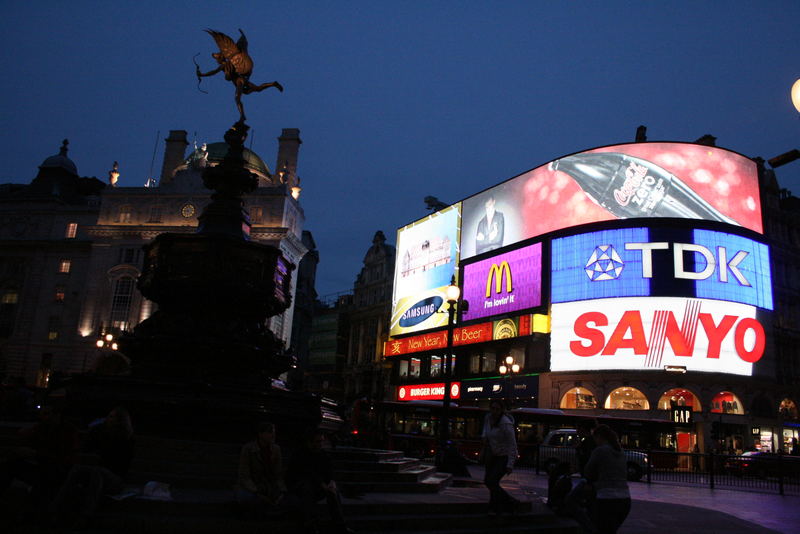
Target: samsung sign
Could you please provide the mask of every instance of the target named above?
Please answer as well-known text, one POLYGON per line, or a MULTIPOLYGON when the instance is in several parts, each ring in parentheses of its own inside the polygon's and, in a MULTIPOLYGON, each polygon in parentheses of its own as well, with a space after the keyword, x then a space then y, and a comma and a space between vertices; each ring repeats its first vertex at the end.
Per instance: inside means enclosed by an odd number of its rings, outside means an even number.
POLYGON ((611 297, 644 296, 678 296, 697 297, 732 301, 768 309, 773 309, 768 247, 749 238, 712 230, 661 228, 626 228, 588 233, 552 240, 552 302, 557 303, 611 297))
POLYGON ((751 376, 753 364, 762 358, 766 344, 765 330, 756 317, 756 308, 752 306, 714 300, 675 298, 619 298, 557 304, 552 305, 551 371, 620 370, 662 370, 666 368, 683 368, 689 371, 719 372, 751 376))

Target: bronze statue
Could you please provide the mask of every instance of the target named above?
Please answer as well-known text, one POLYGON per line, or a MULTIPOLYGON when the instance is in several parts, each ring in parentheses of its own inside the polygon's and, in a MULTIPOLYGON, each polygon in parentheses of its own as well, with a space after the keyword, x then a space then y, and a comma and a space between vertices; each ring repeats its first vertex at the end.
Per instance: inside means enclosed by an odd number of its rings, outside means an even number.
POLYGON ((271 87, 275 87, 282 92, 284 87, 276 81, 259 85, 252 83, 249 79, 253 69, 253 61, 248 52, 248 43, 245 35, 240 28, 241 38, 235 43, 232 38, 225 34, 214 30, 206 29, 205 31, 211 35, 219 48, 219 53, 211 53, 212 57, 217 61, 219 67, 206 73, 202 73, 199 67, 195 62, 199 84, 201 77, 212 76, 223 70, 226 80, 233 82, 235 89, 235 101, 240 114, 241 123, 246 119, 241 99, 241 94, 249 94, 253 92, 259 92, 271 87))

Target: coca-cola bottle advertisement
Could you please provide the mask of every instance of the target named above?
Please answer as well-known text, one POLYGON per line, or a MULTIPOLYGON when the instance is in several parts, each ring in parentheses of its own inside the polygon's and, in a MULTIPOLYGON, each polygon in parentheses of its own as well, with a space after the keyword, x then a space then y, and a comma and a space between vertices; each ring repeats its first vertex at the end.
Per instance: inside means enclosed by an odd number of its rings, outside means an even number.
POLYGON ((756 165, 752 160, 730 151, 714 147, 684 143, 637 143, 604 147, 560 158, 463 201, 462 258, 468 258, 487 249, 488 237, 486 220, 490 215, 503 223, 502 242, 498 247, 556 230, 586 223, 617 219, 652 217, 667 217, 711 220, 745 227, 761 233, 762 227, 756 165))

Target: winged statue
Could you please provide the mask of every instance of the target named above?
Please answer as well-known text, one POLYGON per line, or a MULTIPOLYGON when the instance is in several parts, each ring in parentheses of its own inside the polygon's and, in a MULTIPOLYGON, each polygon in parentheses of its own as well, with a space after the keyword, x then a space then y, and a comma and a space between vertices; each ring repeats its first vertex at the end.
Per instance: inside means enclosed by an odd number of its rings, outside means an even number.
POLYGON ((235 89, 235 101, 240 114, 240 119, 243 123, 246 118, 241 98, 242 94, 249 94, 255 92, 260 92, 273 86, 282 92, 283 88, 279 82, 275 81, 258 85, 252 83, 249 79, 253 70, 253 61, 248 52, 248 42, 243 30, 239 30, 241 36, 237 42, 224 33, 209 29, 204 30, 213 37, 220 51, 211 55, 219 63, 217 68, 205 73, 202 72, 196 63, 196 73, 199 81, 202 77, 212 76, 222 71, 226 80, 233 82, 235 89))

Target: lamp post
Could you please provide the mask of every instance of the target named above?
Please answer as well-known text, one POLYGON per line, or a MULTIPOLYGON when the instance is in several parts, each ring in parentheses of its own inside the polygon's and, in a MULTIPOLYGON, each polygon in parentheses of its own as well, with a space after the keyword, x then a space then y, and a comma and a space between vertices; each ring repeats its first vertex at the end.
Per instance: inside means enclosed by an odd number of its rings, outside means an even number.
POLYGON ((508 355, 498 369, 500 374, 508 377, 508 396, 507 401, 509 405, 509 409, 513 398, 512 394, 513 392, 512 376, 520 372, 520 367, 514 360, 512 356, 508 355))
POLYGON ((443 467, 445 460, 445 454, 449 437, 450 416, 449 412, 451 396, 450 392, 451 384, 451 375, 453 336, 453 332, 455 319, 455 315, 460 296, 460 289, 456 284, 454 275, 445 291, 448 306, 447 341, 447 347, 443 362, 444 382, 444 389, 439 429, 439 448, 437 452, 438 463, 439 467, 443 467))

